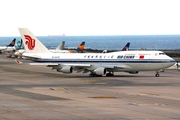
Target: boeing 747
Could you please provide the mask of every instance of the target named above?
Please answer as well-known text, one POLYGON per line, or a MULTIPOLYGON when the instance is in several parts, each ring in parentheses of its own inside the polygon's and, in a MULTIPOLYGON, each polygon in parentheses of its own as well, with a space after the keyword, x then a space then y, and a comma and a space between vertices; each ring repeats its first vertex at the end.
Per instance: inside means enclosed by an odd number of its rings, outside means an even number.
MULTIPOLYGON (((100 76, 104 75, 109 76, 113 76, 115 71, 116 72, 127 72, 131 74, 136 74, 140 71, 156 71, 155 77, 159 77, 159 70, 167 68, 175 64, 175 60, 165 54, 164 52, 160 51, 121 51, 109 53, 76 53, 72 54, 68 53, 64 54, 65 53, 53 53, 48 50, 27 28, 19 28, 19 31, 21 35, 25 49, 25 51, 22 56, 31 59, 33 62, 27 64, 34 65, 47 65, 47 67, 52 67, 52 69, 56 69, 59 72, 68 73, 72 73, 73 71, 86 73, 90 72, 89 76, 100 76)), ((15 62, 20 63, 18 60, 15 62)))

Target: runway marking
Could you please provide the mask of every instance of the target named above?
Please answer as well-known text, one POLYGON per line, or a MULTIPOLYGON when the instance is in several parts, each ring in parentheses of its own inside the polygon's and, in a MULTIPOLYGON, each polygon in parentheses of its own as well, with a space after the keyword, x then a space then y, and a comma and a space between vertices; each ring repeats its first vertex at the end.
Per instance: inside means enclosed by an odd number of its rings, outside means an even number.
POLYGON ((143 96, 160 96, 157 94, 147 93, 143 93, 139 92, 141 93, 124 93, 128 95, 143 96))
POLYGON ((97 84, 107 84, 105 83, 94 83, 97 84))
POLYGON ((90 97, 88 98, 101 99, 115 99, 117 97, 113 96, 92 96, 94 97, 90 97))
POLYGON ((129 103, 129 105, 140 106, 167 106, 165 104, 161 104, 157 103, 148 104, 136 103, 129 103))
POLYGON ((52 90, 58 91, 69 90, 67 88, 49 88, 52 90))
POLYGON ((158 94, 146 93, 137 93, 134 95, 139 96, 160 96, 158 94))

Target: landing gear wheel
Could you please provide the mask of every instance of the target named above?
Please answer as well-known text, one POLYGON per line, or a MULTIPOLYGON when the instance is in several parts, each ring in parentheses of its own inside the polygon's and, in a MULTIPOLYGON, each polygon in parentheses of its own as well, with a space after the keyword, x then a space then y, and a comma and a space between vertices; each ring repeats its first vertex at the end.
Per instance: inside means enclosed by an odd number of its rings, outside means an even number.
POLYGON ((160 75, 158 73, 154 76, 159 77, 160 75))
POLYGON ((88 75, 91 77, 97 77, 101 75, 93 74, 92 73, 88 75))
POLYGON ((114 76, 114 72, 110 72, 106 74, 106 77, 113 76, 114 76))

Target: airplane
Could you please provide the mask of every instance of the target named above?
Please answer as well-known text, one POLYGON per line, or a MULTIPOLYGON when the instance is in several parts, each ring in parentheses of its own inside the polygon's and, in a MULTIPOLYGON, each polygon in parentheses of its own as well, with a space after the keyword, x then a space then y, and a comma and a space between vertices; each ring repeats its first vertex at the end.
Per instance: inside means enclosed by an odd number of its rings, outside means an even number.
MULTIPOLYGON (((86 73, 90 72, 89 76, 100 76, 104 75, 109 76, 114 76, 114 72, 127 72, 131 74, 136 74, 140 71, 156 71, 155 77, 159 77, 160 75, 159 73, 161 69, 167 68, 171 66, 175 63, 174 59, 166 55, 164 52, 160 51, 120 51, 109 53, 76 53, 72 54, 68 53, 64 54, 65 53, 53 53, 48 50, 27 28, 19 28, 19 31, 25 48, 25 52, 23 53, 23 57, 29 58, 32 62, 26 64, 33 65, 47 65, 47 67, 52 67, 52 69, 56 69, 58 71, 56 72, 68 73, 72 73, 73 71, 86 73)), ((19 64, 23 64, 20 60, 14 60, 19 64)))
MULTIPOLYGON (((130 42, 128 42, 123 48, 121 51, 128 51, 130 46, 130 42)), ((103 53, 107 53, 107 50, 103 50, 102 54, 103 53)))
POLYGON ((17 49, 15 47, 16 38, 14 38, 10 43, 9 45, 4 46, 0 46, 0 53, 7 52, 11 52, 17 49))

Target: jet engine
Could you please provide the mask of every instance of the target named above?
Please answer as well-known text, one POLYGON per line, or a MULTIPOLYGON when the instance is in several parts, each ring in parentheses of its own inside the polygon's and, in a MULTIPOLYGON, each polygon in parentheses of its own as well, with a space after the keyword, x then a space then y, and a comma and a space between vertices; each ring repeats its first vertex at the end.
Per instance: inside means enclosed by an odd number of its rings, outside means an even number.
POLYGON ((57 72, 70 73, 74 72, 73 71, 73 70, 72 66, 65 66, 61 68, 59 68, 58 67, 57 72))
POLYGON ((100 68, 95 69, 93 72, 98 75, 102 75, 106 74, 106 69, 102 67, 98 67, 100 68))

